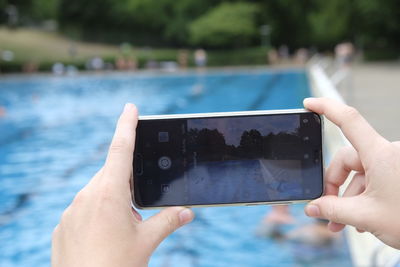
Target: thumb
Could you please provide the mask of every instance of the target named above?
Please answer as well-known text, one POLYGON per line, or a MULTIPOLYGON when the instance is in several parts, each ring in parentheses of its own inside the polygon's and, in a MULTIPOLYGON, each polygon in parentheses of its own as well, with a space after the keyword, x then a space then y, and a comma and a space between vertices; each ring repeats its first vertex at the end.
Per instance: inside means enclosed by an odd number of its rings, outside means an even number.
POLYGON ((146 245, 150 246, 150 249, 153 250, 168 236, 176 230, 182 226, 192 221, 194 217, 194 214, 192 210, 187 208, 181 207, 171 207, 163 210, 157 214, 151 217, 142 223, 142 233, 145 237, 141 240, 146 240, 146 245))
POLYGON ((308 216, 313 217, 326 219, 332 222, 348 225, 351 225, 361 229, 365 229, 365 222, 370 213, 364 212, 365 210, 363 201, 361 200, 361 196, 347 197, 339 197, 330 195, 328 196, 324 196, 309 203, 305 208, 305 212, 308 216))

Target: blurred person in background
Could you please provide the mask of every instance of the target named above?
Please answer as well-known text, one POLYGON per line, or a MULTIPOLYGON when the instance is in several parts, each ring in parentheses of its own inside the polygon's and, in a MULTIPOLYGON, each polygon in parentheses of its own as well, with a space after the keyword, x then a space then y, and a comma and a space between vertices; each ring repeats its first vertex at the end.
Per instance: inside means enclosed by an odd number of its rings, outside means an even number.
POLYGON ((295 219, 290 212, 288 205, 278 205, 276 206, 272 206, 271 210, 265 215, 262 221, 257 230, 257 235, 264 237, 269 237, 273 239, 285 239, 285 230, 286 226, 295 224, 295 219))
POLYGON ((115 60, 115 66, 117 70, 137 70, 138 66, 138 62, 135 51, 130 43, 122 43, 119 48, 120 50, 120 54, 115 60))
POLYGON ((39 64, 37 62, 33 61, 28 61, 23 64, 22 69, 24 73, 34 73, 38 71, 39 69, 39 64))
POLYGON ((7 111, 6 113, 6 108, 2 106, 0 106, 0 119, 6 117, 7 111))
POLYGON ((19 22, 19 14, 18 9, 15 5, 11 5, 11 4, 5 7, 5 13, 7 16, 7 26, 12 29, 17 27, 17 26, 19 22))
POLYGON ((309 51, 305 48, 300 48, 295 52, 294 57, 294 63, 301 65, 307 64, 306 63, 309 58, 309 51))
POLYGON ((196 66, 202 68, 206 66, 207 64, 207 54, 205 50, 203 49, 197 49, 194 53, 194 58, 196 66))
POLYGON ((115 61, 115 66, 117 70, 136 70, 137 68, 137 61, 135 57, 133 56, 126 56, 120 55, 122 56, 118 56, 115 61))
POLYGON ((279 62, 279 55, 276 49, 274 48, 272 48, 268 50, 267 55, 267 63, 273 65, 278 64, 279 62))
POLYGON ((279 45, 278 52, 279 58, 284 62, 289 60, 290 55, 288 46, 284 44, 280 46, 279 45))
POLYGON ((268 222, 280 224, 292 224, 295 222, 295 218, 291 215, 288 205, 275 205, 277 206, 273 206, 271 211, 267 215, 264 219, 265 222, 268 222))
POLYGON ((181 48, 178 52, 177 61, 181 69, 186 69, 188 66, 189 58, 189 54, 188 50, 182 49, 181 48))
POLYGON ((350 42, 342 42, 344 43, 340 43, 335 46, 335 60, 338 67, 338 68, 349 67, 353 61, 354 59, 355 52, 354 45, 350 42))
POLYGON ((335 46, 335 64, 336 70, 331 77, 333 83, 340 91, 347 101, 352 101, 354 96, 353 95, 352 69, 351 67, 354 60, 355 54, 355 50, 354 45, 350 42, 342 42, 335 46))
POLYGON ((330 231, 327 227, 329 221, 322 219, 316 219, 314 222, 304 225, 297 226, 295 218, 290 212, 290 207, 287 205, 278 205, 272 207, 271 211, 267 213, 257 230, 257 234, 262 237, 266 237, 279 240, 284 239, 314 246, 329 245, 333 244, 335 240, 339 238, 339 235, 330 231))
POLYGON ((92 70, 96 71, 103 70, 105 66, 104 60, 99 56, 96 56, 90 59, 86 62, 86 69, 88 70, 92 70))

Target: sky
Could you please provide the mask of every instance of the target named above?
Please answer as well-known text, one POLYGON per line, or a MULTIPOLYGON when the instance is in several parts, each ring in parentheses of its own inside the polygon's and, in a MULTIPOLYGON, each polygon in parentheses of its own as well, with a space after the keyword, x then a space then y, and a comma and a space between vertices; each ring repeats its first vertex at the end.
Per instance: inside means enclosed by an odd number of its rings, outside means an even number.
POLYGON ((243 132, 246 130, 256 129, 264 136, 272 133, 276 134, 283 131, 290 132, 294 132, 299 126, 299 115, 287 114, 281 114, 277 115, 240 117, 230 117, 226 119, 218 118, 196 119, 188 119, 188 130, 196 128, 200 130, 206 128, 211 130, 216 129, 225 136, 226 145, 231 145, 238 146, 243 132))

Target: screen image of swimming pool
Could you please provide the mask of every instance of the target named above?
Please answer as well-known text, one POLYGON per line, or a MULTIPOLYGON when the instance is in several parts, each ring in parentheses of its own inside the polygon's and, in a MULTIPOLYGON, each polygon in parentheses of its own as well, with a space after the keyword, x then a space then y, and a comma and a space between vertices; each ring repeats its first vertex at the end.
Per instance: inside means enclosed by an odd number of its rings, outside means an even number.
MULTIPOLYGON (((261 69, 251 70, 243 69, 231 71, 212 71, 200 73, 193 72, 170 74, 115 74, 67 76, 4 77, 0 78, 0 104, 6 111, 6 116, 0 118, 0 266, 49 266, 51 234, 62 213, 76 194, 103 164, 118 116, 127 101, 137 104, 141 115, 274 109, 302 108, 302 99, 310 95, 307 77, 303 70, 292 70, 276 71, 261 69)), ((260 225, 264 217, 272 208, 267 206, 247 207, 195 208, 196 219, 166 239, 156 251, 150 262, 150 266, 312 266, 350 266, 351 262, 346 242, 342 235, 332 243, 324 245, 315 245, 297 240, 274 239, 260 234, 260 225)), ((294 205, 289 207, 297 222, 282 228, 283 234, 314 221, 303 214, 303 205, 294 205)), ((157 211, 141 211, 146 219, 157 211)))

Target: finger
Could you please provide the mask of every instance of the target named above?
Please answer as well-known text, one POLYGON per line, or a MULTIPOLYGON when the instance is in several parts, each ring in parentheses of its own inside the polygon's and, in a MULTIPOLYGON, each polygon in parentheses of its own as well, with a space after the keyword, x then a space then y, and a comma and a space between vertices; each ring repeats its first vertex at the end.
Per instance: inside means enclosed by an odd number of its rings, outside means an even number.
POLYGON ((142 221, 142 216, 136 211, 137 210, 132 207, 131 209, 134 216, 138 221, 142 221))
POLYGON ((141 232, 143 235, 144 245, 148 246, 149 249, 154 250, 165 238, 176 230, 180 227, 192 221, 194 217, 194 213, 190 209, 182 207, 171 207, 163 210, 159 213, 151 217, 142 223, 139 227, 143 227, 141 232))
MULTIPOLYGON (((365 178, 364 174, 358 173, 353 176, 351 181, 343 194, 343 197, 349 197, 358 195, 364 191, 365 189, 365 178)), ((331 231, 336 232, 342 231, 345 226, 344 224, 334 222, 330 221, 332 222, 329 222, 328 227, 331 231)))
POLYGON ((338 232, 344 229, 345 228, 345 224, 336 223, 331 221, 328 224, 328 229, 333 232, 338 232))
POLYGON ((125 105, 124 110, 119 118, 112 142, 110 146, 106 161, 104 168, 104 173, 103 177, 110 178, 112 179, 111 183, 117 185, 121 185, 125 187, 129 187, 129 182, 132 170, 132 166, 135 138, 136 128, 138 120, 138 113, 136 107, 132 104, 129 103, 125 105))
POLYGON ((338 195, 339 188, 345 181, 352 170, 361 172, 363 169, 361 162, 355 149, 351 147, 343 147, 336 153, 329 166, 326 172, 325 177, 325 195, 338 195))
POLYGON ((99 170, 97 172, 88 183, 85 187, 89 187, 93 186, 93 185, 98 183, 101 179, 102 175, 104 171, 104 166, 99 170))
POLYGON ((361 196, 349 197, 325 196, 311 202, 306 206, 305 211, 308 216, 313 217, 326 219, 332 222, 341 224, 350 225, 363 229, 365 229, 365 222, 367 222, 370 215, 365 207, 368 206, 363 200, 361 196))
POLYGON ((329 98, 308 98, 304 100, 304 107, 319 114, 324 115, 341 129, 344 134, 360 154, 360 159, 370 161, 372 156, 374 155, 374 149, 377 149, 382 143, 387 142, 383 137, 378 134, 360 114, 356 109, 329 98))
POLYGON ((352 178, 344 193, 343 192, 343 197, 349 197, 358 195, 365 191, 365 175, 361 173, 356 173, 352 178))
POLYGON ((396 141, 391 143, 396 146, 398 148, 400 148, 400 141, 396 141))

